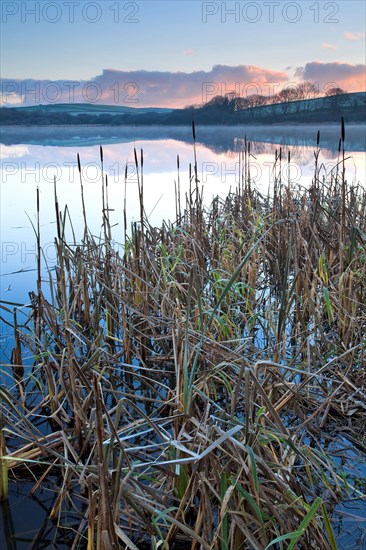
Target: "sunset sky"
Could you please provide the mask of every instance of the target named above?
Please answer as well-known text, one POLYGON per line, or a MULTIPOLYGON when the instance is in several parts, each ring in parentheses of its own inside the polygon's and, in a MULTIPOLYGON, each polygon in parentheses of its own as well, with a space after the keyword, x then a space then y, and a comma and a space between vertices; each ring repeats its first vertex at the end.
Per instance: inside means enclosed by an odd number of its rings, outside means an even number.
POLYGON ((311 1, 241 2, 163 1, 148 0, 132 2, 111 0, 87 1, 9 1, 3 0, 1 4, 2 13, 1 60, 1 99, 3 105, 66 102, 97 102, 135 107, 157 106, 164 107, 181 107, 193 103, 199 104, 221 93, 235 91, 241 95, 256 93, 270 94, 280 90, 287 84, 308 80, 318 84, 320 91, 335 85, 350 91, 365 91, 365 3, 361 0, 315 2, 311 1))

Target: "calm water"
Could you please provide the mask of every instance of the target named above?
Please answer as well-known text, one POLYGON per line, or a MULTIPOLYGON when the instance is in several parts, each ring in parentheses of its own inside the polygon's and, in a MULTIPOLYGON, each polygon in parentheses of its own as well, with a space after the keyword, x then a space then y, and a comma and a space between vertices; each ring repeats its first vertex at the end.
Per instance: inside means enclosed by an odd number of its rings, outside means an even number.
MULTIPOLYGON (((125 188, 124 178, 126 166, 128 175, 126 184, 128 223, 139 219, 138 191, 137 176, 134 164, 134 146, 139 154, 143 148, 144 160, 144 204, 150 223, 159 225, 163 219, 175 220, 175 183, 177 179, 177 154, 180 159, 180 180, 182 203, 189 188, 189 165, 194 163, 192 134, 190 128, 142 128, 78 127, 20 128, 4 128, 0 137, 1 149, 1 257, 0 301, 24 303, 28 300, 28 291, 35 288, 36 272, 36 240, 32 226, 36 221, 36 188, 40 188, 42 244, 46 261, 52 266, 55 259, 54 240, 55 231, 54 194, 53 182, 56 177, 60 207, 68 205, 77 239, 82 233, 80 186, 76 159, 79 152, 81 158, 88 223, 95 235, 101 233, 101 175, 99 144, 104 146, 104 172, 108 174, 111 217, 114 224, 114 237, 117 242, 123 240, 123 208, 125 188)), ((269 193, 273 184, 274 153, 282 147, 282 176, 284 181, 307 186, 311 181, 314 169, 314 153, 318 126, 298 127, 246 127, 213 127, 196 129, 198 174, 203 190, 204 201, 209 204, 214 195, 225 196, 230 188, 234 190, 240 182, 242 168, 240 158, 245 136, 251 141, 250 169, 253 184, 264 194, 269 193), (290 171, 287 162, 290 149, 290 171)), ((359 501, 338 505, 339 519, 334 521, 340 548, 361 548, 364 543, 365 509, 359 501), (356 523, 352 515, 360 517, 356 523)), ((350 183, 365 185, 366 141, 365 126, 346 127, 347 178, 350 183)), ((27 488, 19 499, 18 484, 12 488, 11 507, 15 532, 20 533, 17 548, 29 548, 30 541, 35 537, 34 525, 21 527, 16 522, 33 503, 26 496, 27 488)), ((330 174, 338 162, 339 126, 322 126, 320 132, 322 175, 330 174)), ((0 344, 1 362, 8 363, 12 345, 9 329, 0 322, 0 344)), ((44 517, 37 523, 44 523, 47 541, 52 528, 47 522, 47 512, 44 498, 37 494, 37 506, 44 511, 44 517)), ((363 458, 354 451, 360 476, 365 475, 363 458)), ((0 380, 4 383, 4 371, 0 370, 0 380)))
MULTIPOLYGON (((194 162, 191 129, 182 127, 123 127, 64 127, 24 128, 4 128, 0 136, 1 150, 1 284, 0 299, 25 301, 29 285, 33 286, 35 262, 35 238, 31 223, 36 219, 36 187, 40 188, 42 239, 46 259, 52 264, 55 257, 53 243, 55 231, 54 196, 53 181, 56 177, 60 206, 68 205, 77 236, 81 235, 82 225, 79 177, 76 160, 80 153, 89 225, 95 234, 99 234, 101 225, 101 176, 99 145, 104 145, 104 171, 108 174, 110 206, 114 209, 112 220, 116 224, 114 236, 117 241, 122 237, 123 225, 124 177, 127 164, 127 209, 129 222, 139 218, 137 175, 134 164, 134 149, 144 151, 144 196, 145 210, 151 223, 160 225, 162 219, 175 220, 175 182, 177 178, 177 154, 180 158, 180 181, 182 199, 189 188, 189 164, 194 162), (21 277, 12 274, 19 270, 23 271, 21 277)), ((313 174, 317 127, 283 127, 214 127, 196 128, 198 173, 207 205, 216 194, 225 196, 229 189, 235 189, 240 181, 241 167, 239 156, 245 136, 251 141, 250 167, 253 184, 265 194, 273 184, 273 172, 274 152, 282 147, 282 175, 283 181, 308 185, 313 174), (291 150, 290 171, 288 165, 288 150, 291 150)), ((353 126, 346 129, 347 177, 350 182, 365 184, 365 126, 353 126)), ((336 166, 338 158, 339 126, 321 126, 320 142, 324 176, 336 166)))
MULTIPOLYGON (((40 188, 40 205, 41 237, 44 255, 43 264, 53 265, 55 258, 54 237, 56 232, 54 206, 54 179, 56 179, 60 208, 68 207, 77 239, 81 239, 83 226, 77 153, 81 158, 88 223, 95 236, 100 234, 102 221, 101 174, 99 146, 104 145, 104 173, 108 174, 109 199, 116 243, 123 241, 123 210, 125 187, 125 171, 127 165, 127 182, 126 187, 128 224, 139 219, 138 186, 134 158, 134 147, 139 155, 142 148, 144 157, 144 197, 145 211, 152 225, 160 225, 162 220, 175 220, 175 183, 177 179, 177 154, 180 160, 180 186, 183 205, 185 195, 189 190, 189 165, 194 163, 193 144, 191 128, 181 127, 94 127, 5 127, 0 135, 1 151, 1 231, 0 300, 22 303, 28 300, 28 291, 35 288, 36 240, 32 224, 36 224, 36 188, 40 188)), ((316 147, 317 126, 265 127, 196 127, 198 176, 203 189, 204 200, 208 205, 214 195, 225 196, 231 187, 234 191, 241 179, 242 165, 240 158, 246 136, 251 142, 250 171, 253 185, 266 195, 273 185, 273 169, 275 152, 282 148, 282 177, 284 182, 310 184, 314 171, 314 151, 316 147), (288 151, 292 153, 288 167, 288 151)), ((366 150, 366 126, 359 125, 346 128, 347 176, 348 182, 365 184, 366 150)), ((337 166, 340 129, 336 124, 320 127, 322 175, 329 174, 337 166)), ((0 337, 1 352, 8 356, 7 330, 3 325, 0 337)), ((73 240, 70 231, 67 239, 73 240)))

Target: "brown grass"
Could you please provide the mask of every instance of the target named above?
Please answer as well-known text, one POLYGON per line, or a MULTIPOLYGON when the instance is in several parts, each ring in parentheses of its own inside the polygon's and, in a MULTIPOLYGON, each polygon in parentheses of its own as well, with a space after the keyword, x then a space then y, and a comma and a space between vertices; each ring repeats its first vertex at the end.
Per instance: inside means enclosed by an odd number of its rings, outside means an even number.
MULTIPOLYGON (((152 228, 145 217, 143 201, 143 156, 135 154, 140 200, 140 220, 128 231, 125 220, 123 256, 113 246, 109 214, 107 177, 103 178, 103 242, 96 241, 85 226, 83 240, 75 247, 65 242, 65 227, 55 188, 57 269, 49 272, 51 299, 46 299, 39 269, 38 295, 31 295, 31 315, 20 324, 15 316, 15 344, 13 356, 14 387, 0 390, 5 427, 2 431, 10 446, 2 454, 10 476, 26 475, 30 470, 38 481, 53 473, 62 480, 62 489, 50 515, 56 518, 69 498, 81 500, 86 507, 72 547, 104 548, 139 548, 144 544, 166 549, 178 547, 195 549, 336 548, 327 513, 349 488, 318 440, 318 434, 347 428, 350 437, 364 447, 365 381, 365 246, 366 194, 359 186, 348 186, 343 170, 321 182, 317 167, 310 189, 294 188, 276 176, 273 198, 264 197, 252 188, 249 172, 250 142, 243 153, 243 179, 239 188, 224 199, 216 198, 207 210, 203 204, 198 182, 196 156, 191 177, 191 193, 183 201, 177 178, 176 223, 152 228), (27 348, 35 358, 26 366, 22 357, 27 348), (47 422, 47 430, 36 428, 39 417, 47 422)), ((275 165, 278 169, 282 152, 277 153, 275 165)))

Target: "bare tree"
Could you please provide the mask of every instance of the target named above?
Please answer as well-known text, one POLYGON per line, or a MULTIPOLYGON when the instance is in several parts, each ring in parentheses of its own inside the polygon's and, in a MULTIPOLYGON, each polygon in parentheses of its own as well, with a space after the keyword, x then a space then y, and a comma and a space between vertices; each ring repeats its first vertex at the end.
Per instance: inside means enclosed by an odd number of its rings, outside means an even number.
POLYGON ((227 97, 222 96, 218 95, 219 96, 215 96, 209 101, 205 104, 205 107, 210 107, 224 109, 222 108, 227 108, 229 104, 229 98, 227 97))
POLYGON ((236 98, 235 99, 235 111, 239 111, 244 110, 249 108, 249 103, 248 98, 242 97, 238 97, 236 98))
POLYGON ((251 108, 262 106, 267 104, 269 98, 260 94, 255 94, 248 96, 247 100, 248 102, 248 107, 251 108))
POLYGON ((340 95, 348 93, 340 87, 333 87, 326 91, 325 95, 326 97, 330 97, 340 95))
POLYGON ((285 88, 278 93, 278 98, 280 103, 281 102, 286 103, 292 101, 296 101, 298 98, 297 87, 292 87, 290 88, 285 88))
POLYGON ((304 83, 300 83, 297 87, 297 100, 312 99, 318 97, 319 93, 317 88, 316 85, 310 82, 302 82, 304 83))

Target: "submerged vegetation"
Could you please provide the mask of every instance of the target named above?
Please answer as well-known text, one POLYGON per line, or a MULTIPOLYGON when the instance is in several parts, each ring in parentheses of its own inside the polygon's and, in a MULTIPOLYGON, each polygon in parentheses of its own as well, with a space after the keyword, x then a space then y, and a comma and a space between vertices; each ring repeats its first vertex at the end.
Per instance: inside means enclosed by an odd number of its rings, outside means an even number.
POLYGON ((61 212, 55 188, 57 266, 43 278, 39 223, 36 229, 38 245, 38 289, 31 296, 30 315, 24 307, 14 311, 14 348, 7 374, 14 381, 1 389, 0 496, 6 500, 8 479, 32 478, 35 488, 51 478, 59 489, 49 516, 62 528, 62 510, 71 506, 80 519, 73 527, 70 545, 74 548, 247 549, 337 548, 330 518, 336 502, 348 494, 364 497, 364 486, 354 486, 336 465, 325 444, 341 434, 364 451, 366 447, 364 428, 366 401, 365 387, 366 263, 366 190, 346 182, 344 145, 346 132, 342 126, 338 165, 330 174, 322 175, 318 133, 313 182, 307 189, 282 180, 282 151, 275 152, 273 193, 265 197, 251 186, 249 141, 240 156, 242 178, 240 186, 225 198, 216 197, 208 208, 203 204, 195 153, 190 175, 190 193, 181 197, 178 157, 176 189, 176 221, 151 228, 144 210, 143 153, 135 155, 140 201, 140 220, 127 229, 126 203, 122 230, 111 226, 107 176, 101 181, 103 224, 101 238, 94 237, 88 229, 81 178, 81 199, 85 224, 83 239, 69 245, 67 208, 61 212), (123 253, 118 252, 114 239, 123 241, 123 253))

